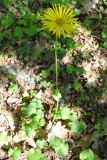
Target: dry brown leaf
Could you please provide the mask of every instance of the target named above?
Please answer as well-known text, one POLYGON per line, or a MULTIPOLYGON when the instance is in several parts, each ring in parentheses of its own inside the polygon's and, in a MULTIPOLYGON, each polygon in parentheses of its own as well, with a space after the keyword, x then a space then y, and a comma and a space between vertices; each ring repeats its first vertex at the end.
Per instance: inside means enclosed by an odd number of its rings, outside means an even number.
POLYGON ((86 11, 90 11, 91 9, 96 7, 96 4, 100 1, 98 0, 85 0, 85 2, 84 0, 82 4, 83 6, 86 11))
MULTIPOLYGON (((68 138, 68 134, 69 130, 65 128, 65 126, 60 123, 62 122, 58 121, 55 125, 53 125, 48 134, 48 138, 50 138, 52 136, 56 136, 62 139, 64 139, 68 138)), ((48 126, 47 127, 48 129, 48 126)))
POLYGON ((29 137, 27 137, 26 141, 28 144, 30 146, 34 148, 38 147, 37 146, 33 138, 29 137))
POLYGON ((14 103, 18 104, 21 103, 22 100, 14 97, 8 97, 7 102, 7 104, 10 104, 14 103))
POLYGON ((92 142, 93 141, 93 137, 90 135, 86 135, 82 137, 81 136, 80 142, 79 140, 78 145, 82 147, 83 148, 88 148, 92 142))
POLYGON ((8 120, 9 126, 11 129, 12 130, 14 130, 15 126, 14 118, 14 114, 12 112, 6 111, 5 115, 7 120, 8 120))
POLYGON ((7 153, 5 153, 7 152, 2 149, 0 149, 0 160, 7 159, 8 157, 7 153))

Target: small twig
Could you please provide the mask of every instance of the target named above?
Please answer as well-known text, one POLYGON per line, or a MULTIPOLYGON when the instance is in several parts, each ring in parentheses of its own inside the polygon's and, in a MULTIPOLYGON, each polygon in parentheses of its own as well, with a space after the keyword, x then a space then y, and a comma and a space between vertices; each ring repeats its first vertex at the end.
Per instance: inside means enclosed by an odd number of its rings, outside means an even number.
POLYGON ((6 120, 10 128, 11 128, 10 122, 9 122, 7 117, 5 111, 1 108, 2 113, 6 120))
POLYGON ((104 42, 104 40, 103 39, 98 37, 94 35, 93 38, 94 38, 102 42, 104 42))

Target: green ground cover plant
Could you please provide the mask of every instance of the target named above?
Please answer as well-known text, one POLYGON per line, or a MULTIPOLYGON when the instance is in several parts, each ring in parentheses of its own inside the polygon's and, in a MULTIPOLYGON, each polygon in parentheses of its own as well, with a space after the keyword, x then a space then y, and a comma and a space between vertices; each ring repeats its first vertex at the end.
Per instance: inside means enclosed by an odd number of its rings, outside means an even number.
POLYGON ((107 117, 107 65, 107 61, 106 57, 107 51, 107 21, 106 12, 107 2, 103 0, 97 2, 89 0, 58 0, 18 0, 0 0, 0 72, 1 76, 0 81, 0 121, 0 159, 27 160, 75 160, 107 160, 107 123, 106 125, 107 117))

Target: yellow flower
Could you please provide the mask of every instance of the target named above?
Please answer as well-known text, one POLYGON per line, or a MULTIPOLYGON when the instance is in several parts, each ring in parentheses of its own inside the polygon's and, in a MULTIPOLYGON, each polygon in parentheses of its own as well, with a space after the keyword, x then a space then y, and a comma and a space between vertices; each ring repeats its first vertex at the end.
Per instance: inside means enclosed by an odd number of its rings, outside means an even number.
POLYGON ((42 17, 43 25, 44 27, 48 29, 48 30, 53 32, 54 35, 55 33, 57 37, 60 37, 60 35, 71 35, 77 31, 78 25, 77 18, 75 18, 75 14, 73 10, 70 9, 72 8, 69 8, 63 7, 59 5, 57 7, 56 5, 51 8, 48 8, 44 13, 42 17))

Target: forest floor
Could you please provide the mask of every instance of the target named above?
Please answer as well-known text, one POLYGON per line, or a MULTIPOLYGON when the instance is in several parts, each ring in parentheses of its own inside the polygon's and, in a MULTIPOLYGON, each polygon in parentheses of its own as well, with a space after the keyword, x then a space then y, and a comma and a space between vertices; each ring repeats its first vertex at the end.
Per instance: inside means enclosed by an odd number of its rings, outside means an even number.
MULTIPOLYGON (((27 160, 28 152, 30 148, 41 150, 48 158, 50 160, 78 160, 81 152, 85 149, 91 149, 99 160, 107 160, 107 46, 103 46, 102 44, 106 44, 107 32, 105 37, 101 37, 103 30, 101 25, 106 25, 107 22, 106 11, 98 8, 95 3, 95 8, 91 8, 86 12, 88 4, 84 3, 85 8, 79 4, 78 7, 84 11, 79 15, 79 19, 81 22, 81 26, 77 35, 75 35, 72 42, 75 43, 72 48, 66 48, 66 42, 62 41, 61 43, 62 47, 58 53, 59 63, 59 89, 61 93, 61 97, 59 103, 59 108, 63 106, 66 108, 70 109, 71 115, 79 117, 80 122, 85 123, 86 129, 84 127, 82 132, 74 129, 74 132, 68 126, 68 120, 67 116, 69 116, 68 110, 65 110, 65 118, 60 118, 60 111, 56 107, 56 102, 52 95, 55 87, 54 57, 54 52, 50 38, 38 36, 29 38, 22 39, 13 45, 9 44, 7 38, 0 44, 1 48, 0 53, 0 126, 0 160, 9 160, 16 155, 8 151, 11 149, 16 150, 20 147, 21 153, 18 159, 23 160, 27 160), (41 108, 41 102, 45 109, 39 111, 44 114, 43 118, 37 109, 36 111, 41 117, 39 118, 44 119, 42 126, 38 121, 36 131, 32 130, 30 132, 27 136, 23 135, 28 128, 24 126, 31 121, 23 116, 22 111, 26 112, 27 116, 32 112, 28 106, 34 102, 41 108), (56 136, 63 140, 68 142, 69 146, 68 154, 64 157, 59 155, 54 152, 55 148, 48 146, 48 137, 56 136), (102 15, 102 19, 97 19, 99 14, 102 15), (40 143, 39 142, 40 139, 45 140, 40 143), (27 111, 25 106, 27 106, 29 110, 27 111), (83 24, 82 21, 86 21, 83 24), (23 129, 22 124, 25 128, 23 129)), ((1 15, 5 13, 1 13, 1 15)))

